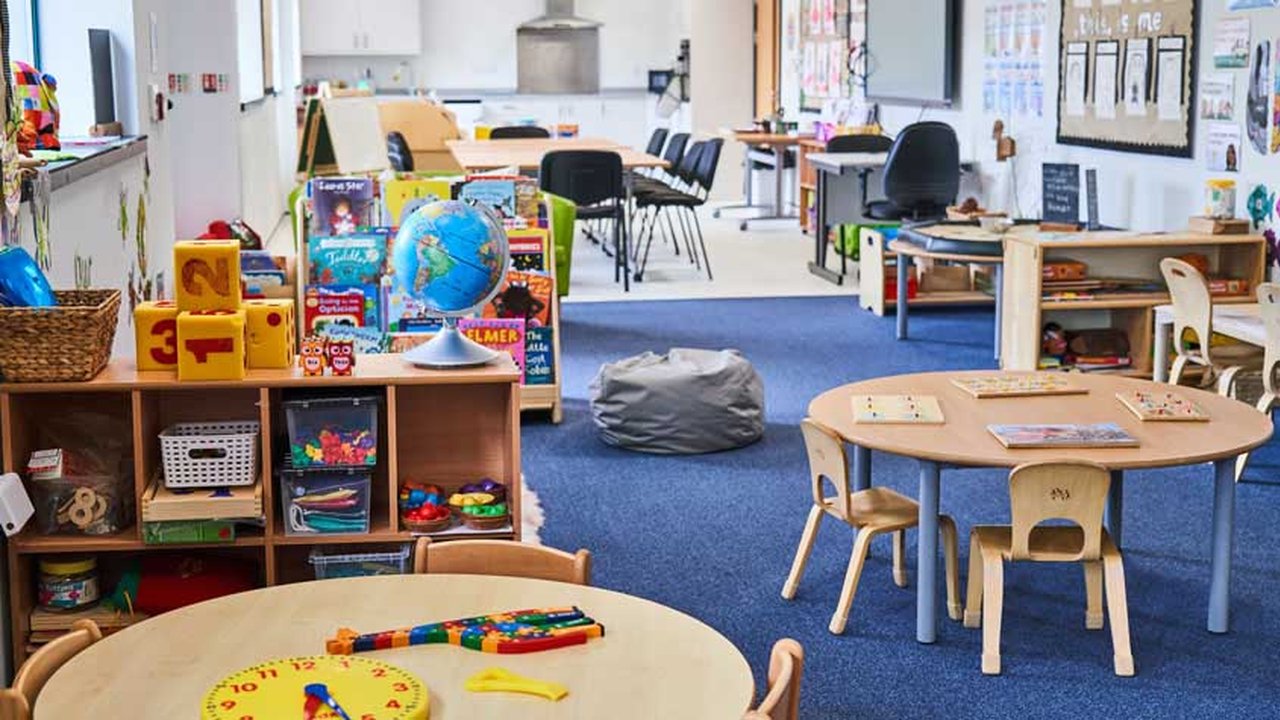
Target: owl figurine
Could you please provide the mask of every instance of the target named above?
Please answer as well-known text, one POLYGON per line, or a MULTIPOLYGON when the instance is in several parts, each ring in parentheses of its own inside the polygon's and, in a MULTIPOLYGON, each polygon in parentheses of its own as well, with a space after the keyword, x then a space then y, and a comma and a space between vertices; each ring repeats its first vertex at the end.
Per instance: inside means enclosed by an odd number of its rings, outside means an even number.
POLYGON ((303 339, 300 344, 299 366, 302 368, 304 376, 320 376, 324 375, 327 363, 326 356, 326 341, 321 338, 310 336, 303 339))
POLYGON ((355 363, 354 345, 352 340, 329 340, 325 351, 330 372, 335 376, 351 376, 355 363))

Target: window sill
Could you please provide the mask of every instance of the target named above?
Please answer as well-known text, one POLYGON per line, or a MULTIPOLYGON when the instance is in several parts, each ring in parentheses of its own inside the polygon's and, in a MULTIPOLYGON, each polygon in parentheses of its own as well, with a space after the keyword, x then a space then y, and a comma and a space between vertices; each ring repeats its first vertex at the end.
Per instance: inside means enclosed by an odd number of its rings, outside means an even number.
MULTIPOLYGON (((129 136, 104 145, 74 144, 74 140, 63 140, 63 151, 77 155, 75 159, 58 160, 43 166, 50 173, 51 191, 56 191, 73 183, 137 156, 145 153, 147 148, 147 136, 129 136)), ((30 180, 23 182, 23 200, 29 200, 31 191, 30 180)))

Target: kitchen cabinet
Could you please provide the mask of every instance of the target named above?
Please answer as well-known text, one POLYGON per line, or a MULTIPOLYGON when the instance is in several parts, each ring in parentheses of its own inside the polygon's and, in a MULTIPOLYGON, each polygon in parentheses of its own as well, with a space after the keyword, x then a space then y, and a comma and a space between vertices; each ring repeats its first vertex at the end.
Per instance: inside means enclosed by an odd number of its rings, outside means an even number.
POLYGON ((422 51, 421 0, 385 0, 357 3, 346 0, 300 0, 300 26, 301 54, 310 56, 416 55, 422 51))

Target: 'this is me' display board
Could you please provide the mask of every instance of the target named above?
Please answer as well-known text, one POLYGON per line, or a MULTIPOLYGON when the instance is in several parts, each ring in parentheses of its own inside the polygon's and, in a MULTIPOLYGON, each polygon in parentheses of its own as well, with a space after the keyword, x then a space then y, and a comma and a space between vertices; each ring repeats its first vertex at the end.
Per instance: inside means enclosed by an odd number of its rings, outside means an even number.
POLYGON ((1062 0, 1058 142, 1141 153, 1191 157, 1195 55, 1197 51, 1197 0, 1062 0))

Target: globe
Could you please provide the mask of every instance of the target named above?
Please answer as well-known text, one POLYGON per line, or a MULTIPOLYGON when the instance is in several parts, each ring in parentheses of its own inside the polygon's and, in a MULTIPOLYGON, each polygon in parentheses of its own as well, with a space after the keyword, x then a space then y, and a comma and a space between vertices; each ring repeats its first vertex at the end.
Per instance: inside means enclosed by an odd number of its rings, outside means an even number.
POLYGON ((420 300, 432 312, 446 316, 464 315, 487 303, 497 291, 504 278, 509 253, 507 235, 493 213, 453 200, 430 203, 421 207, 404 219, 394 242, 392 257, 395 290, 420 300))
POLYGON ((509 258, 508 238, 498 218, 486 209, 455 201, 439 201, 419 207, 403 220, 394 242, 391 254, 395 290, 418 300, 429 312, 443 317, 444 327, 428 342, 417 346, 405 354, 405 359, 415 365, 437 368, 465 367, 490 362, 498 356, 497 352, 472 341, 457 330, 455 318, 473 312, 493 298, 503 281, 509 258))

